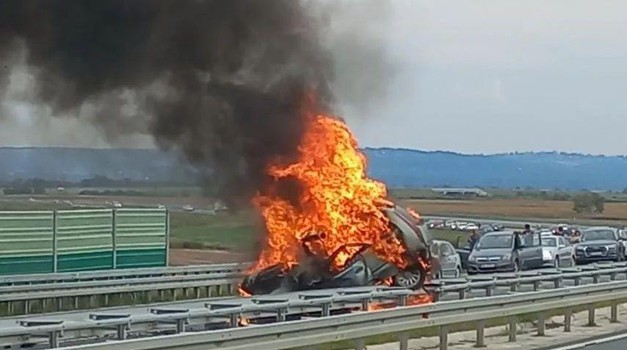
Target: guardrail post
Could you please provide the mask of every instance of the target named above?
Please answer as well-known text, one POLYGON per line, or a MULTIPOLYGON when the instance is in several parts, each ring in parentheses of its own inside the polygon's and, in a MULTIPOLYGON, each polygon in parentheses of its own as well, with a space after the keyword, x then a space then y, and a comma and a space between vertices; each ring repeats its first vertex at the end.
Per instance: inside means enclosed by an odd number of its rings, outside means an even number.
POLYGON ((407 350, 409 349, 408 345, 409 339, 409 334, 406 332, 400 332, 398 336, 400 347, 399 345, 400 350, 407 350))
POLYGON ((431 295, 433 302, 438 302, 440 300, 440 296, 441 292, 439 288, 431 292, 431 295))
POLYGON ((476 338, 476 342, 475 347, 485 347, 485 320, 482 320, 477 322, 476 338))
POLYGON ((330 306, 332 306, 328 303, 323 303, 321 306, 321 315, 322 317, 326 317, 330 316, 330 306))
POLYGON ((59 331, 51 331, 48 336, 49 346, 51 348, 58 348, 59 346, 59 331))
POLYGON ((618 303, 614 302, 613 301, 610 307, 610 314, 611 312, 610 319, 610 323, 617 323, 618 321, 618 303))
POLYGON ((616 272, 612 272, 611 274, 610 272, 610 280, 612 281, 616 280, 617 274, 616 272))
POLYGON ((516 341, 517 331, 517 320, 516 316, 511 316, 509 319, 509 326, 508 324, 509 330, 509 342, 514 342, 516 341))
POLYGON ((574 280, 574 284, 575 286, 579 286, 581 283, 581 277, 575 277, 574 280))
POLYGON ((176 333, 184 333, 185 331, 185 329, 186 319, 177 319, 176 322, 176 333))
POLYGON ((57 215, 57 211, 53 209, 52 236, 52 242, 53 264, 53 273, 57 273, 58 271, 58 264, 57 231, 57 221, 58 223, 57 215))
POLYGON ((448 350, 448 334, 449 330, 447 325, 443 325, 439 327, 439 350, 448 350))
POLYGON ((593 283, 595 284, 599 283, 600 278, 599 274, 594 274, 593 277, 593 283))
POLYGON ((117 337, 118 340, 125 340, 126 338, 127 332, 126 334, 127 324, 119 324, 121 325, 117 325, 116 329, 117 337))
POLYGON ((169 211, 166 207, 165 212, 165 254, 166 252, 165 259, 165 266, 169 266, 170 258, 169 259, 170 249, 170 224, 169 211))
POLYGON ((117 222, 116 224, 117 219, 116 217, 117 211, 116 209, 112 209, 112 267, 113 269, 117 269, 117 239, 116 231, 117 222))
POLYGON ((587 326, 592 327, 596 325, 595 322, 595 306, 591 304, 592 305, 588 305, 588 321, 587 326))
POLYGON ((541 313, 538 313, 537 335, 540 336, 545 336, 546 327, 545 326, 545 319, 546 317, 544 313, 543 312, 539 312, 541 313))
POLYGON ((277 322, 285 322, 286 318, 286 314, 287 310, 286 308, 279 308, 277 311, 277 322))
POLYGON ((460 289, 458 293, 459 293, 459 300, 461 300, 465 299, 466 295, 466 288, 462 288, 464 289, 460 289))
POLYGON ((493 286, 490 286, 486 287, 485 292, 486 290, 486 296, 489 297, 493 295, 493 286))
POLYGON ((569 308, 568 307, 565 311, 564 316, 564 332, 571 332, 572 312, 573 311, 569 308))
POLYGON ((554 279, 554 288, 556 288, 556 289, 561 287, 562 283, 562 279, 561 277, 554 279))
POLYGON ((534 291, 538 291, 540 286, 540 282, 538 281, 534 281, 533 284, 533 289, 534 291))
POLYGON ((364 350, 365 348, 365 339, 361 338, 355 340, 355 350, 364 350))
POLYGON ((510 285, 510 291, 512 292, 516 292, 518 288, 518 282, 515 282, 510 285))

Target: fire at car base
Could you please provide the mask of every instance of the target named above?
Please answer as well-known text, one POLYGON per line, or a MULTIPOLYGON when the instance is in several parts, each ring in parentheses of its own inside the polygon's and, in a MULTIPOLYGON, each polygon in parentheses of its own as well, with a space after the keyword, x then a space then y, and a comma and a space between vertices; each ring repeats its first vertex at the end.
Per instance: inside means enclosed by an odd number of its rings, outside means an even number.
MULTIPOLYGON (((268 166, 268 174, 277 182, 289 179, 300 184, 299 197, 294 201, 288 201, 270 188, 268 192, 255 198, 253 202, 263 216, 267 232, 265 245, 258 258, 239 287, 240 294, 244 296, 281 293, 302 290, 351 287, 373 285, 393 285, 416 289, 421 287, 430 274, 431 264, 429 247, 431 239, 425 226, 421 226, 418 214, 398 206, 387 200, 387 190, 384 184, 367 177, 365 156, 359 151, 356 141, 346 124, 340 119, 328 115, 312 114, 307 116, 307 127, 299 147, 296 161, 286 164, 278 162, 268 166)), ((430 301, 428 297, 421 297, 412 302, 421 303, 430 301)))

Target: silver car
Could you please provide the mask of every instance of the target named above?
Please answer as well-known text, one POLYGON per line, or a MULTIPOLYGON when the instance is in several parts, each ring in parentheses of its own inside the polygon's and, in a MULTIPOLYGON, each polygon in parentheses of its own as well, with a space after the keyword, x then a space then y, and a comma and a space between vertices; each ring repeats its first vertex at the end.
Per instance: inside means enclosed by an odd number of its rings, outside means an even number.
POLYGON ((575 265, 574 258, 574 248, 564 237, 552 235, 551 233, 543 233, 541 236, 542 242, 543 266, 553 267, 557 268, 562 267, 571 267, 575 265))
POLYGON ((449 278, 459 278, 462 270, 462 265, 461 258, 454 247, 450 242, 442 240, 433 240, 431 247, 432 256, 434 264, 434 279, 449 278))

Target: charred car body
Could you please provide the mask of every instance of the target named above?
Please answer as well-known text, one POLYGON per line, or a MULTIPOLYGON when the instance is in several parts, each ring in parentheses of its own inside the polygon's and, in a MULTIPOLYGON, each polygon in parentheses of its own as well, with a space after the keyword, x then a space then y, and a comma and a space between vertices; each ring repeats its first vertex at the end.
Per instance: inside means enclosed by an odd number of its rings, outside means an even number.
POLYGON ((422 264, 421 261, 429 262, 431 258, 430 247, 432 241, 426 225, 422 224, 411 214, 405 209, 398 206, 382 208, 389 220, 391 232, 401 241, 406 249, 406 260, 411 262, 404 270, 376 256, 368 244, 354 244, 343 247, 328 257, 315 256, 309 248, 311 243, 323 238, 317 235, 313 235, 301 241, 304 258, 294 267, 288 270, 281 265, 271 266, 245 277, 239 288, 244 292, 253 295, 282 293, 303 290, 355 287, 380 284, 385 281, 391 281, 393 285, 417 289, 422 287, 426 277, 431 273, 428 269, 429 264, 422 264), (340 271, 332 271, 330 263, 337 255, 351 251, 351 258, 340 271))

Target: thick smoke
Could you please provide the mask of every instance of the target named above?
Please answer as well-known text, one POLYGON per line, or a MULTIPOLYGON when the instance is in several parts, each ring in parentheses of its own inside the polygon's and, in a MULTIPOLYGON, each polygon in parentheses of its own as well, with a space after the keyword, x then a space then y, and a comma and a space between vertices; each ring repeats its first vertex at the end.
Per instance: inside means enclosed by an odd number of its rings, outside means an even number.
POLYGON ((3 64, 2 83, 6 87, 12 52, 24 47, 26 65, 36 81, 36 99, 52 109, 54 115, 89 116, 110 134, 126 134, 140 131, 151 133, 160 146, 180 148, 194 164, 216 170, 213 179, 221 181, 226 194, 248 194, 259 187, 265 164, 277 157, 289 157, 295 150, 303 129, 302 104, 310 93, 315 93, 321 110, 330 102, 329 82, 333 68, 327 53, 322 47, 314 25, 299 1, 287 0, 260 1, 252 0, 177 1, 165 0, 48 1, 28 0, 2 0, 0 4, 0 49, 3 64))
POLYGON ((335 72, 339 69, 357 68, 357 76, 380 71, 372 80, 381 86, 386 70, 380 69, 381 51, 371 51, 371 40, 356 41, 358 20, 335 40, 327 32, 340 17, 333 17, 333 13, 352 13, 349 8, 309 1, 285 0, 260 1, 256 0, 107 0, 93 1, 75 0, 53 1, 25 0, 0 0, 0 93, 10 91, 9 85, 16 86, 16 70, 29 78, 18 99, 28 100, 38 106, 34 113, 87 121, 105 131, 109 140, 119 140, 129 135, 150 134, 161 148, 179 148, 214 184, 218 183, 225 197, 248 197, 260 188, 268 161, 278 158, 290 158, 295 154, 303 129, 303 102, 313 93, 317 102, 313 109, 330 110, 335 90, 355 92, 347 98, 349 103, 379 94, 380 89, 367 87, 363 80, 357 84, 337 83, 335 72), (373 66, 355 66, 354 62, 346 59, 354 47, 357 57, 366 51, 373 66))

